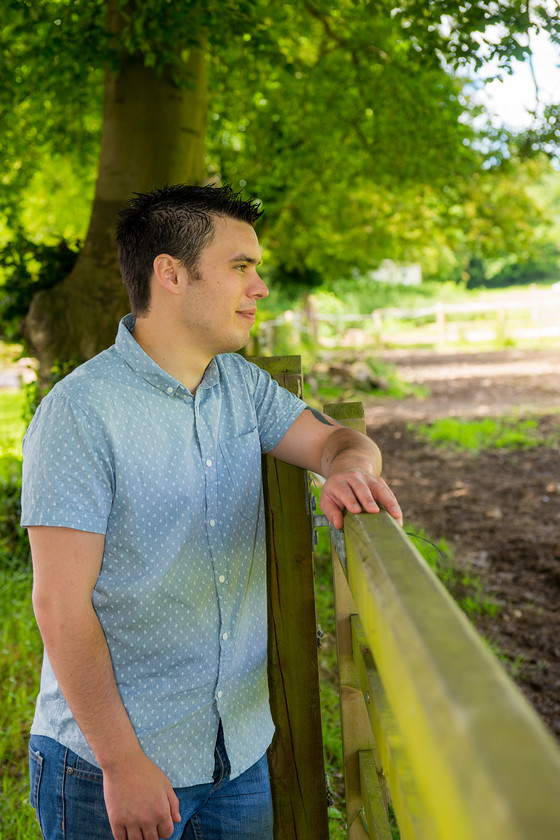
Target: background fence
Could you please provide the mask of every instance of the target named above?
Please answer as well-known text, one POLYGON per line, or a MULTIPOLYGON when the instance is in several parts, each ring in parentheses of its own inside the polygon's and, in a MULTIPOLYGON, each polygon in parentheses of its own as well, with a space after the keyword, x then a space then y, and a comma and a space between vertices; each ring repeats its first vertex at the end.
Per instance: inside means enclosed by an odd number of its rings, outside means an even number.
POLYGON ((423 344, 443 348, 461 342, 470 343, 560 337, 560 290, 532 288, 511 296, 499 295, 494 299, 459 302, 439 302, 425 307, 377 309, 368 314, 335 312, 331 313, 321 312, 311 295, 306 309, 283 312, 282 317, 260 323, 259 342, 262 351, 275 353, 279 340, 296 347, 300 337, 309 335, 322 346, 365 346, 373 344, 381 348, 396 345, 402 346, 423 344))

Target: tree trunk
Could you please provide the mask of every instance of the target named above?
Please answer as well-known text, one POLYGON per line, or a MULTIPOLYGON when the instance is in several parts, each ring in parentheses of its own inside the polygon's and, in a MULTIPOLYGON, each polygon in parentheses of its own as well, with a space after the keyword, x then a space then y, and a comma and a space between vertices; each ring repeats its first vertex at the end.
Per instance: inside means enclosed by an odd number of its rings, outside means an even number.
POLYGON ((47 384, 52 366, 57 362, 86 360, 113 343, 119 319, 129 310, 128 298, 118 269, 114 235, 117 212, 132 192, 142 192, 176 183, 202 183, 204 176, 204 151, 207 103, 205 58, 202 49, 191 48, 188 69, 192 86, 180 90, 165 74, 159 75, 136 57, 126 58, 118 73, 107 71, 105 86, 104 117, 98 177, 89 228, 84 245, 70 274, 54 288, 36 293, 22 325, 22 333, 39 360, 41 384, 47 384))

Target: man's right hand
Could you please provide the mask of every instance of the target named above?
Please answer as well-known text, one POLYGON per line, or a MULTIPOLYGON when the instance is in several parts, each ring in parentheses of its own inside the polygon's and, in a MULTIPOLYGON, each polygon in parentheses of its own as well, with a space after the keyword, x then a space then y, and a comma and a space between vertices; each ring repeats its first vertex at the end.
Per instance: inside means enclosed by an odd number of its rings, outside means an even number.
POLYGON ((166 840, 172 835, 175 823, 180 823, 179 802, 168 778, 144 753, 140 752, 133 759, 128 761, 125 768, 121 760, 112 768, 103 768, 104 786, 104 796, 111 827, 115 840, 166 840))

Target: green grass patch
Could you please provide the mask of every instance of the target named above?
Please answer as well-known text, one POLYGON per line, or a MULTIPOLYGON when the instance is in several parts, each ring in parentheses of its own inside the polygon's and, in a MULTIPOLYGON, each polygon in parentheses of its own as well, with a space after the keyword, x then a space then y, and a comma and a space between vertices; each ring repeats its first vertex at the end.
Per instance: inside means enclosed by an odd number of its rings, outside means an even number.
POLYGON ((0 840, 40 840, 41 835, 33 810, 28 802, 27 744, 41 670, 42 644, 34 618, 31 602, 32 579, 30 570, 15 572, 0 568, 0 684, 1 688, 0 717, 0 763, 1 769, 0 822, 0 840))
POLYGON ((21 482, 21 441, 26 425, 22 417, 26 398, 23 390, 0 390, 1 433, 0 438, 0 733, 0 840, 40 840, 41 835, 33 810, 28 802, 27 745, 41 671, 42 643, 34 618, 31 601, 32 579, 27 534, 19 525, 21 482))
MULTIPOLYGON (((329 840, 346 840, 346 823, 343 774, 340 712, 339 703, 335 622, 330 549, 322 544, 321 548, 327 548, 315 554, 315 587, 317 622, 322 634, 318 654, 325 768, 332 796, 332 804, 329 809, 329 840)), ((328 544, 328 529, 321 528, 321 540, 326 539, 328 544)))
POLYGON ((408 383, 403 379, 395 365, 364 353, 350 353, 343 351, 324 352, 318 356, 304 368, 304 398, 306 402, 322 410, 325 403, 348 402, 387 399, 401 399, 412 395, 420 397, 426 396, 428 392, 424 386, 408 383))
POLYGON ((416 527, 407 523, 405 527, 405 531, 419 552, 439 578, 458 605, 473 622, 477 616, 484 615, 495 617, 498 611, 498 607, 483 587, 480 577, 475 575, 459 566, 454 559, 453 551, 446 539, 442 538, 436 542, 420 527, 416 527))
POLYGON ((540 435, 537 420, 531 419, 521 420, 514 418, 482 418, 468 421, 460 418, 439 418, 428 424, 408 424, 407 429, 422 440, 432 445, 471 452, 477 454, 484 450, 498 449, 515 450, 555 445, 560 435, 544 438, 540 435))
POLYGON ((25 393, 23 389, 1 389, 0 394, 0 416, 1 420, 0 453, 0 478, 8 479, 19 472, 21 467, 21 442, 26 426, 23 416, 25 405, 25 393))

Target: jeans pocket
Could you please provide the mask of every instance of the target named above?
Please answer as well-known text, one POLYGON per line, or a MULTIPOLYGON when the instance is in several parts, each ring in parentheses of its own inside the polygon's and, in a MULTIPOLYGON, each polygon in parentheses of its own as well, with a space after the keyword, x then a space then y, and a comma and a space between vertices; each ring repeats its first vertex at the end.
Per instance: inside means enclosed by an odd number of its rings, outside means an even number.
POLYGON ((30 794, 29 799, 38 816, 39 802, 39 791, 43 767, 43 757, 39 751, 35 751, 30 745, 29 750, 29 764, 30 786, 30 794))

